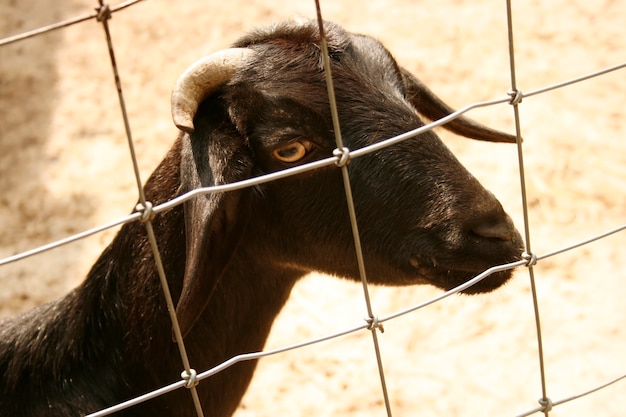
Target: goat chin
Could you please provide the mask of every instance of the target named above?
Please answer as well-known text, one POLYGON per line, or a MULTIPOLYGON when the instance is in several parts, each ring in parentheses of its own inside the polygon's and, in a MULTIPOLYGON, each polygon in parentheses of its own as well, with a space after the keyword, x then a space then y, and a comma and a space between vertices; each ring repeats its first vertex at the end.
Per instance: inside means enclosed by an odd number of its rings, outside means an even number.
MULTIPOLYGON (((196 369, 208 369, 236 355, 262 349, 273 322, 300 276, 314 270, 355 278, 354 243, 349 224, 341 171, 329 167, 313 172, 226 193, 197 196, 151 220, 190 359, 196 369)), ((0 324, 0 416, 76 416, 94 412, 178 380, 182 368, 144 226, 139 223, 126 224, 95 263, 83 284, 65 297, 0 324)), ((197 188, 232 183, 331 156, 336 147, 315 22, 290 22, 251 32, 233 45, 236 50, 207 57, 183 73, 172 97, 175 121, 183 131, 145 185, 146 198, 156 206, 197 188)), ((375 270, 375 283, 390 285, 430 284, 446 290, 463 283, 490 266, 518 259, 522 240, 498 201, 471 176, 434 133, 429 132, 351 161, 348 167, 367 266, 375 270)), ((434 120, 453 111, 410 73, 400 67, 389 52, 373 38, 349 33, 337 25, 326 23, 340 121, 345 147, 355 150, 424 125, 419 113, 434 120)), ((242 362, 200 383, 198 394, 206 415, 225 416, 233 414, 253 375, 255 362, 242 362)), ((128 412, 136 416, 195 416, 195 409, 185 389, 140 404, 128 412)), ((452 131, 476 139, 511 143, 513 137, 460 117, 448 126, 452 131)), ((511 272, 497 272, 464 292, 488 292, 507 282, 511 272)))

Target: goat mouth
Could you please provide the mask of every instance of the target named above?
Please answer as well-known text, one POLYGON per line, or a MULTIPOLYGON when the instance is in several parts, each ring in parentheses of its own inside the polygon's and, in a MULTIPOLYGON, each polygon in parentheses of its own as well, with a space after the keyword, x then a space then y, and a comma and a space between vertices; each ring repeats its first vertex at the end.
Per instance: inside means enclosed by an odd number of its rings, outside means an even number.
MULTIPOLYGON (((409 262, 412 268, 422 277, 432 285, 445 291, 448 291, 465 283, 485 271, 488 267, 481 269, 465 269, 450 267, 443 265, 439 265, 434 259, 422 260, 415 257, 411 257, 409 262)), ((459 292, 466 294, 478 294, 490 292, 502 286, 512 277, 513 270, 506 270, 493 273, 471 286, 459 292)))

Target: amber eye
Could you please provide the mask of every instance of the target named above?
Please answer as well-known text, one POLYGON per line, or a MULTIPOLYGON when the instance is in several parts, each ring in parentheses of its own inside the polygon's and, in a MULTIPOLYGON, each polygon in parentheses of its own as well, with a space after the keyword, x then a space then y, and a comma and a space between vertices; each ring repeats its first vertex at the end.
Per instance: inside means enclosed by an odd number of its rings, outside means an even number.
POLYGON ((287 163, 291 163, 296 162, 303 158, 312 147, 311 141, 300 141, 292 142, 274 150, 272 153, 273 157, 283 162, 287 163))

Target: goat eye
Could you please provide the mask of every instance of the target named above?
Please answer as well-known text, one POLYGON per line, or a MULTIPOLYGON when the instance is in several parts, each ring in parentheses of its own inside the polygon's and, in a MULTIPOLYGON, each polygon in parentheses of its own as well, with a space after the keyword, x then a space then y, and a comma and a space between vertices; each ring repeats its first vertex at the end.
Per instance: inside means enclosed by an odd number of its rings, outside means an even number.
POLYGON ((312 147, 311 142, 307 141, 296 141, 288 144, 280 148, 276 149, 272 152, 273 157, 277 159, 281 162, 290 163, 296 162, 303 158, 312 147))

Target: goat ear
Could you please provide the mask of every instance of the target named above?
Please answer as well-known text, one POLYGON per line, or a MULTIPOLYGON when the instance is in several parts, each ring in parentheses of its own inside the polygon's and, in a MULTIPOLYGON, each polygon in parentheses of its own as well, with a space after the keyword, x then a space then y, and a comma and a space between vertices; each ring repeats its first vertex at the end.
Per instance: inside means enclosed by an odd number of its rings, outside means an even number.
MULTIPOLYGON (((199 195, 184 204, 186 243, 186 255, 182 291, 176 307, 176 313, 183 336, 189 332, 205 309, 217 284, 239 242, 249 216, 243 212, 247 206, 242 201, 245 190, 199 195)), ((225 132, 223 127, 208 134, 206 129, 198 129, 192 133, 183 135, 183 143, 181 153, 181 184, 183 192, 202 187, 226 184, 250 177, 252 163, 243 138, 235 131, 225 132)))
MULTIPOLYGON (((407 91, 407 97, 409 101, 417 110, 422 115, 430 120, 435 121, 443 117, 447 116, 455 111, 437 96, 421 81, 406 70, 402 68, 401 72, 404 84, 407 91)), ((455 133, 472 139, 495 142, 516 143, 516 137, 512 135, 495 130, 483 125, 463 116, 461 116, 442 126, 455 133)))

